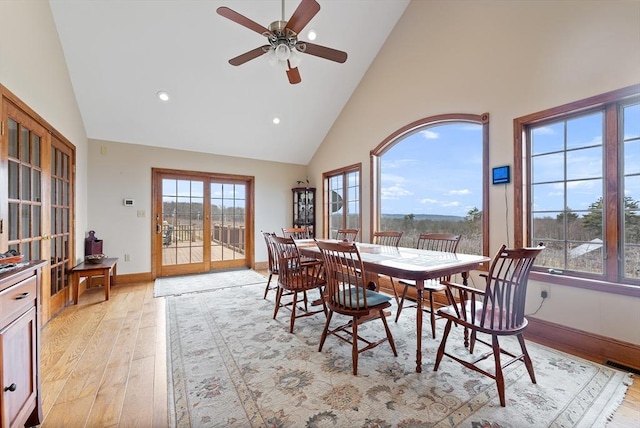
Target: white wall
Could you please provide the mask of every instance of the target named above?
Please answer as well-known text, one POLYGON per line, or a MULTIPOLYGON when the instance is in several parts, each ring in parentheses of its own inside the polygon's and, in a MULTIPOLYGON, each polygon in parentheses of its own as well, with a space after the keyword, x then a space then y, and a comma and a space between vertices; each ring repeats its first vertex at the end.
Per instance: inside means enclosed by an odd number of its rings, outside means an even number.
MULTIPOLYGON (((513 164, 513 119, 528 114, 640 82, 640 1, 611 0, 595 1, 514 1, 492 0, 461 1, 413 0, 407 9, 309 165, 309 176, 320 182, 322 172, 359 162, 363 164, 363 228, 367 236, 370 225, 370 173, 369 152, 393 132, 417 119, 444 113, 490 113, 490 166, 513 164)), ((553 285, 550 298, 535 317, 640 345, 640 299, 568 287, 553 285)), ((513 185, 509 185, 507 207, 503 187, 492 187, 490 195, 490 246, 493 253, 509 237, 513 243, 513 185), (507 208, 510 221, 506 226, 507 208)), ((533 312, 539 304, 539 286, 532 282, 528 299, 528 312, 533 312)))
POLYGON ((292 187, 306 176, 306 166, 254 160, 129 144, 94 140, 89 140, 89 167, 87 183, 90 190, 87 201, 89 222, 85 231, 79 230, 79 234, 94 229, 97 237, 103 240, 103 251, 110 256, 119 257, 118 274, 151 272, 151 233, 152 227, 151 168, 160 168, 255 176, 255 262, 267 262, 267 254, 261 230, 281 233, 281 228, 290 226, 292 221, 292 187), (123 198, 132 198, 136 202, 133 207, 123 207, 123 198), (131 262, 124 261, 124 254, 131 254, 131 262), (145 211, 145 217, 137 217, 137 210, 145 211))
MULTIPOLYGON (((76 227, 82 231, 87 223, 86 201, 87 197, 86 177, 87 169, 87 137, 70 80, 64 56, 48 1, 44 0, 0 0, 0 82, 76 146, 77 165, 76 172, 77 181, 76 194, 76 227)), ((81 232, 76 238, 76 248, 83 254, 84 237, 81 232)))

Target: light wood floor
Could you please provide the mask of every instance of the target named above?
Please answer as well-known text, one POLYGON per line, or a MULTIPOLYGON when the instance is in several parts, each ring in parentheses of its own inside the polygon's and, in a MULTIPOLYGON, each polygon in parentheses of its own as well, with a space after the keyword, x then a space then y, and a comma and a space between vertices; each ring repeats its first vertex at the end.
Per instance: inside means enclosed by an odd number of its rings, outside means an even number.
MULTIPOLYGON (((168 427, 167 409, 166 338, 164 298, 153 298, 153 282, 129 285, 123 284, 112 288, 110 301, 105 302, 102 288, 89 290, 81 296, 78 305, 67 307, 42 329, 41 361, 44 420, 43 427, 64 427, 168 427)), ((638 427, 640 419, 640 382, 636 379, 628 391, 623 403, 607 426, 611 428, 638 427)), ((597 360, 581 353, 580 357, 597 360)))

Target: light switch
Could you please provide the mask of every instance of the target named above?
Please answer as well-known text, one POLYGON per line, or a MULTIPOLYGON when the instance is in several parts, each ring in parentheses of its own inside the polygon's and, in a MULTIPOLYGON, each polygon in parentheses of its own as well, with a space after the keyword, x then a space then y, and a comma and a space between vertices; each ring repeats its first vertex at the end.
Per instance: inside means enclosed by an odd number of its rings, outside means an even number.
POLYGON ((137 213, 137 217, 145 217, 145 211, 143 210, 138 210, 137 213))

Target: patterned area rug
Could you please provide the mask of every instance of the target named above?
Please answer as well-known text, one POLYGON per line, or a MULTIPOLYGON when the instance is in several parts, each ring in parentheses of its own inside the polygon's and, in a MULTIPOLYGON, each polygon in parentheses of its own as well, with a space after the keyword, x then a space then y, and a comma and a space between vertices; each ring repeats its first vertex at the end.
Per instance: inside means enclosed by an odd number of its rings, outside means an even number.
MULTIPOLYGON (((274 292, 263 301, 263 285, 250 285, 201 293, 167 298, 167 319, 170 350, 169 366, 169 418, 173 427, 455 427, 592 427, 603 426, 622 400, 631 379, 628 374, 529 342, 528 347, 534 362, 537 384, 532 384, 523 364, 515 363, 505 370, 507 407, 500 407, 495 382, 448 359, 443 360, 438 371, 432 370, 443 321, 438 322, 438 340, 429 338, 429 327, 425 324, 423 347, 423 373, 415 373, 415 310, 407 310, 397 323, 389 321, 399 354, 396 358, 387 343, 360 354, 358 376, 352 376, 350 345, 330 336, 320 354, 317 349, 325 317, 321 315, 296 320, 294 334, 288 333, 289 310, 281 310, 276 320, 272 320, 274 292)), ((465 355, 461 328, 453 328, 447 349, 465 355)), ((358 330, 367 337, 378 338, 384 334, 381 322, 364 323, 358 330)), ((476 352, 485 352, 484 345, 478 344, 476 352)))
POLYGON ((266 284, 266 278, 253 270, 247 269, 236 269, 232 270, 219 271, 202 274, 157 278, 154 283, 154 297, 160 297, 207 291, 224 288, 250 284, 266 284))

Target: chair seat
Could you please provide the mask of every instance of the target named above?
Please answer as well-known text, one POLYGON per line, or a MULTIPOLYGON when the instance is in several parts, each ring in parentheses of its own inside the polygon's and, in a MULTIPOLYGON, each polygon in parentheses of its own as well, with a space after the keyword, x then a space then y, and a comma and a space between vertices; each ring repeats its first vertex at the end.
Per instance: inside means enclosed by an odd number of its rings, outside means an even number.
POLYGON ((363 295, 363 290, 366 295, 366 307, 374 307, 382 304, 387 303, 391 300, 391 297, 365 288, 361 288, 357 293, 355 288, 351 288, 347 294, 345 295, 341 293, 336 293, 335 298, 342 306, 352 309, 361 309, 365 308, 364 303, 365 299, 363 295))
POLYGON ((475 315, 473 317, 471 305, 467 301, 466 308, 466 321, 460 320, 458 314, 461 307, 459 304, 455 306, 448 306, 438 310, 438 314, 447 318, 452 318, 459 322, 464 326, 469 327, 473 327, 480 332, 485 331, 499 334, 512 334, 517 331, 522 330, 527 326, 528 322, 525 317, 524 323, 515 328, 506 328, 506 314, 500 312, 499 308, 495 308, 488 306, 484 312, 485 323, 482 326, 483 306, 481 302, 476 302, 475 307, 475 315), (491 318, 493 318, 493 326, 491 323, 491 318))

